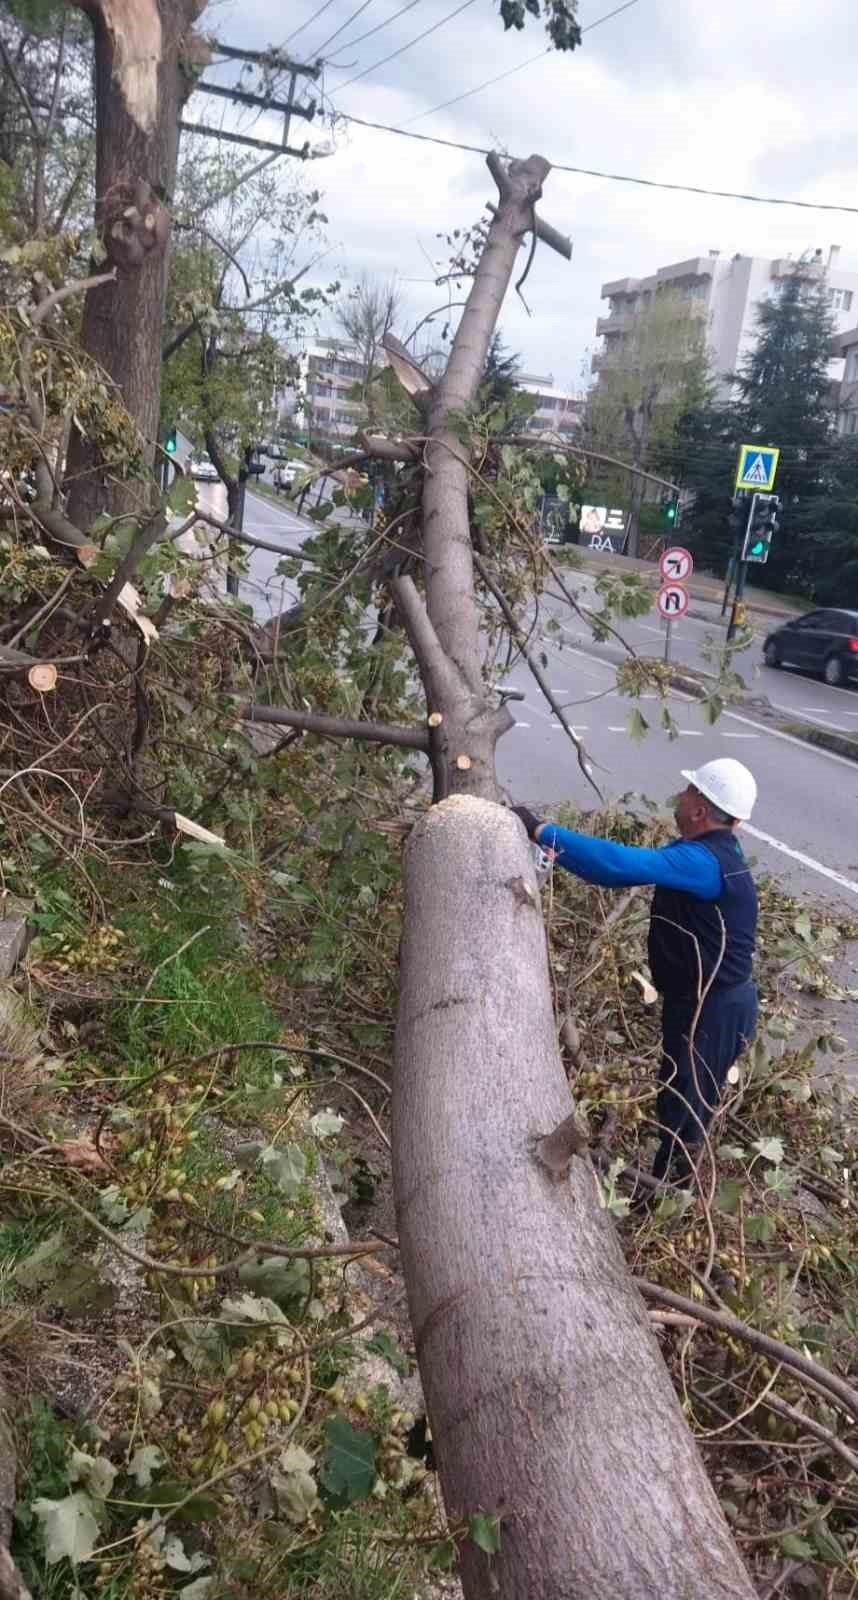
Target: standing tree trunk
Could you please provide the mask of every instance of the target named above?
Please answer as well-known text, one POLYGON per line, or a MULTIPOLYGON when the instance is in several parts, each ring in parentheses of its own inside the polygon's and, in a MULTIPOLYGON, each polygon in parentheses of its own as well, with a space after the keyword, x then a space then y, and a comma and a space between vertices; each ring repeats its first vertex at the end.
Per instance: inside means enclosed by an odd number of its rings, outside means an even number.
POLYGON ((394 590, 427 690, 436 796, 450 795, 414 829, 407 852, 392 1144, 399 1236, 418 1357, 446 1502, 452 1516, 497 1512, 502 1518, 501 1554, 491 1559, 466 1539, 461 1565, 467 1600, 748 1600, 752 1590, 686 1425, 611 1224, 601 1208, 592 1164, 570 1147, 570 1171, 560 1182, 541 1165, 535 1142, 567 1120, 571 1107, 556 1039, 543 923, 530 850, 518 821, 495 804, 494 744, 511 719, 492 705, 483 678, 467 504, 470 452, 446 418, 472 404, 494 326, 525 230, 552 236, 533 210, 550 165, 537 156, 508 166, 488 158, 501 197, 444 376, 431 398, 424 500, 425 607, 410 577, 397 579, 394 590))
MULTIPOLYGON (((68 0, 92 19, 95 47, 96 129, 96 225, 110 264, 118 268, 116 281, 88 291, 84 308, 82 340, 85 351, 106 370, 153 453, 158 430, 163 312, 166 286, 170 203, 175 183, 181 108, 192 86, 190 57, 200 46, 191 39, 190 28, 207 0, 68 0)), ((102 509, 127 510, 128 490, 105 484, 98 451, 87 438, 75 430, 69 454, 69 515, 79 528, 87 528, 102 509)))

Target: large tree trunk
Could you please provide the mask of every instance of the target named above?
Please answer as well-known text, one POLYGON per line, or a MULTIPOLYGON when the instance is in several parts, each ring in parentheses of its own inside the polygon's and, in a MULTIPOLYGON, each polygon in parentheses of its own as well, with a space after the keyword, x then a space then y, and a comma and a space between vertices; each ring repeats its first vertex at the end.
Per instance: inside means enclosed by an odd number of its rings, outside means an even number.
MULTIPOLYGON (((96 223, 110 263, 119 269, 116 281, 88 292, 84 308, 82 340, 86 352, 101 364, 120 390, 125 405, 153 452, 158 430, 163 312, 166 286, 169 213, 176 177, 180 111, 192 82, 182 69, 183 51, 192 49, 188 31, 207 0, 68 0, 90 16, 94 30, 96 109, 96 223)), ((127 509, 129 492, 106 483, 96 448, 76 430, 69 453, 69 515, 84 530, 103 509, 127 509)), ((140 501, 138 488, 130 503, 140 501)))
POLYGON ((394 1101, 394 1167, 399 1234, 418 1357, 447 1507, 452 1516, 494 1511, 502 1516, 501 1553, 491 1561, 470 1539, 462 1547, 462 1573, 467 1600, 751 1600, 752 1589, 698 1455, 609 1219, 599 1205, 590 1158, 572 1155, 568 1179, 557 1182, 540 1164, 532 1143, 569 1117, 570 1097, 556 1043, 543 919, 529 850, 518 820, 498 806, 471 796, 456 796, 433 808, 415 829, 408 846, 394 1101))
POLYGON ((556 1181, 541 1164, 533 1143, 565 1122, 572 1108, 556 1040, 544 929, 531 855, 519 822, 495 804, 494 746, 509 714, 493 708, 485 685, 468 513, 469 449, 446 418, 471 406, 524 232, 559 240, 533 210, 549 167, 539 156, 509 166, 489 157, 500 199, 444 376, 431 398, 423 501, 426 607, 407 575, 392 586, 426 686, 436 798, 447 795, 414 830, 407 854, 393 1117, 394 1170, 401 1251, 419 1361, 447 1506, 452 1516, 486 1511, 503 1517, 502 1551, 491 1563, 473 1541, 463 1545, 463 1579, 468 1600, 747 1600, 753 1593, 693 1443, 586 1158, 571 1155, 569 1172, 556 1181))

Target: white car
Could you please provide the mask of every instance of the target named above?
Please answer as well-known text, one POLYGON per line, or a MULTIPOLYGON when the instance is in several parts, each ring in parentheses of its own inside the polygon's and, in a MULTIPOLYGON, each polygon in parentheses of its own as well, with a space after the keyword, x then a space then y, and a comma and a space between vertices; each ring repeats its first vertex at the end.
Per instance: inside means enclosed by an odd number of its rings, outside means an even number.
POLYGON ((296 459, 292 459, 278 465, 275 469, 273 475, 273 482, 276 490, 286 490, 298 479, 306 475, 309 469, 307 463, 296 459))
POLYGON ((202 481, 214 481, 218 479, 218 471, 207 454, 192 458, 189 469, 192 479, 202 481))

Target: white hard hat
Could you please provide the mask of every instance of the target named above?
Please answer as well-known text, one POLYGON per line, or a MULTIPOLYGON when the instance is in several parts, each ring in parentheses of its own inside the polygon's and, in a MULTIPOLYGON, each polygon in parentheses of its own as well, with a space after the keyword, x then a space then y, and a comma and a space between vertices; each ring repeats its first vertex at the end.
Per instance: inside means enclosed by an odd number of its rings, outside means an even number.
POLYGON ((732 758, 719 758, 706 763, 697 770, 683 770, 681 775, 715 805, 730 817, 739 820, 749 820, 757 797, 757 784, 751 772, 740 762, 732 758))

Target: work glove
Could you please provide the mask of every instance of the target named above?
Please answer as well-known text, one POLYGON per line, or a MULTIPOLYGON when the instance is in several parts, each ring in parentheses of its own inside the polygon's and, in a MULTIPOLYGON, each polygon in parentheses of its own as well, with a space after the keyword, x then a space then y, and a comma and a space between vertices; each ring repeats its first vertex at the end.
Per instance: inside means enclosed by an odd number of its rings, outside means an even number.
POLYGON ((529 838, 533 840, 537 829, 541 826, 541 819, 527 808, 522 806, 515 806, 511 808, 514 814, 517 816, 524 826, 529 838))

